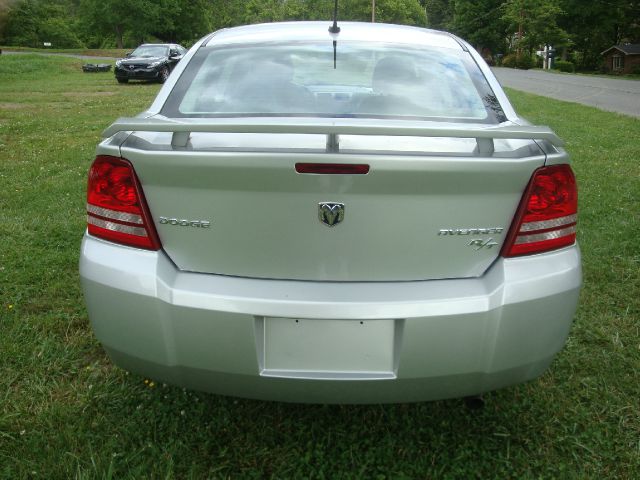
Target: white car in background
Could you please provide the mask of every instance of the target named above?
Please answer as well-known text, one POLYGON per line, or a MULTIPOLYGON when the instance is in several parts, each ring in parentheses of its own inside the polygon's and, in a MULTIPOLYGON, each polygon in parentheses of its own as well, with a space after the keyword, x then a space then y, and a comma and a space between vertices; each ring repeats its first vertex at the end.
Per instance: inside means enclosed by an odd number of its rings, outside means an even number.
POLYGON ((210 34, 191 48, 168 79, 150 108, 135 118, 121 118, 107 129, 89 174, 87 202, 88 226, 82 245, 80 272, 90 320, 98 338, 116 365, 148 377, 199 390, 237 396, 297 402, 360 403, 403 402, 470 396, 532 379, 544 372, 566 341, 577 304, 581 280, 580 254, 576 242, 577 186, 561 141, 549 128, 533 126, 518 117, 487 65, 470 45, 448 33, 395 25, 340 23, 340 33, 329 33, 325 21, 242 26, 210 34))

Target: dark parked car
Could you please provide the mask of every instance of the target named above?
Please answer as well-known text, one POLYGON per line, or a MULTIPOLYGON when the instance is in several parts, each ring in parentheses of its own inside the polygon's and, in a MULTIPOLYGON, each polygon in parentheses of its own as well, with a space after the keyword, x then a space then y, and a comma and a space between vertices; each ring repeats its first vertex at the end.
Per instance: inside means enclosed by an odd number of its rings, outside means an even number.
POLYGON ((142 44, 124 58, 116 61, 115 72, 115 77, 119 83, 127 83, 130 79, 158 81, 164 83, 175 66, 186 52, 185 48, 176 44, 142 44))

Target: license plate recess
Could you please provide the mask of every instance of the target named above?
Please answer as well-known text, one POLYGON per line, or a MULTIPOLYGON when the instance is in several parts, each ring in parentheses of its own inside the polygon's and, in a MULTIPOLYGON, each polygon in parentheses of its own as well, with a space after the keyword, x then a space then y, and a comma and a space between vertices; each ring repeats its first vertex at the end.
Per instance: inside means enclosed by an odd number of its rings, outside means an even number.
POLYGON ((279 318, 267 317, 258 320, 259 355, 261 362, 261 374, 265 376, 319 379, 383 379, 395 378, 394 367, 394 354, 396 330, 396 320, 348 320, 279 318))

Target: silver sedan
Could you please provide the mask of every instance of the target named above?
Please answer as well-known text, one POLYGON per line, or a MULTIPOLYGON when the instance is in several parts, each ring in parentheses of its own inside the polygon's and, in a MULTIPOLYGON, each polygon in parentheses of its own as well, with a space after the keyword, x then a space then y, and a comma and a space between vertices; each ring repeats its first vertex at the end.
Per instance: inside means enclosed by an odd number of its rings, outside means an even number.
POLYGON ((133 118, 120 118, 107 129, 89 173, 86 232, 80 258, 82 284, 93 330, 113 361, 124 368, 166 382, 221 394, 295 402, 366 403, 419 401, 473 395, 529 380, 544 372, 565 343, 576 307, 581 283, 580 253, 576 242, 577 188, 562 141, 548 127, 532 126, 517 115, 488 67, 469 44, 447 33, 394 25, 342 23, 340 33, 329 33, 327 21, 235 27, 209 35, 194 45, 175 69, 148 110, 133 118))

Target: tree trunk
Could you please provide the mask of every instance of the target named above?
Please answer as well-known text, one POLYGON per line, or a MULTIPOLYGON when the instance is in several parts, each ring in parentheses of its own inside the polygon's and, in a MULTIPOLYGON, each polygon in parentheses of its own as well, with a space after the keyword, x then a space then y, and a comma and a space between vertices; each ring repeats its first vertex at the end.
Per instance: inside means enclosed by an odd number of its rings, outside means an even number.
POLYGON ((522 51, 521 44, 522 46, 523 31, 523 27, 524 11, 521 7, 520 12, 520 19, 518 29, 518 39, 516 57, 518 61, 521 57, 522 51))
POLYGON ((116 40, 116 45, 118 49, 120 49, 124 48, 123 45, 123 34, 121 25, 117 25, 115 26, 116 40))

